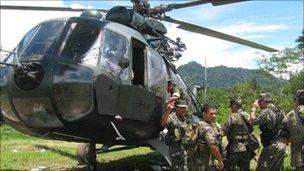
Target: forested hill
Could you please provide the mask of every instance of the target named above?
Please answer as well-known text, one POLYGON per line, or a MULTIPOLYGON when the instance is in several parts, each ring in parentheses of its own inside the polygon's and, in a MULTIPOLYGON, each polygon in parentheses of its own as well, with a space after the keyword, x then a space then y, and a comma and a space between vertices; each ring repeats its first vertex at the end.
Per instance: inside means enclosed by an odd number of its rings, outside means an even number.
MULTIPOLYGON (((264 86, 273 86, 284 83, 286 81, 281 80, 266 72, 259 70, 254 70, 239 68, 234 68, 223 66, 217 66, 215 67, 207 67, 207 78, 209 87, 230 88, 234 86, 239 83, 249 82, 253 82, 259 85, 264 86)), ((180 74, 189 85, 191 88, 195 85, 204 85, 204 78, 205 68, 201 65, 193 61, 181 66, 177 68, 180 74)))

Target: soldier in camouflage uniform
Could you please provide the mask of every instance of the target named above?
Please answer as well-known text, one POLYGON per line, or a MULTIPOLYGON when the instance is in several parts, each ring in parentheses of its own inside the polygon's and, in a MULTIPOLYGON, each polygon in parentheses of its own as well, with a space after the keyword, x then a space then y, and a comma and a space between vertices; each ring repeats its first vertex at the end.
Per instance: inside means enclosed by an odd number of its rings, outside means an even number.
POLYGON ((271 95, 268 93, 261 93, 259 99, 255 101, 252 105, 252 110, 250 114, 250 118, 252 123, 259 126, 261 133, 261 141, 264 148, 263 148, 258 161, 257 170, 263 171, 268 170, 274 170, 278 171, 283 169, 283 162, 285 154, 286 148, 286 144, 280 136, 280 130, 282 126, 282 122, 284 118, 284 112, 277 108, 272 102, 271 95), (258 107, 262 108, 260 113, 256 118, 256 108, 258 107))
POLYGON ((181 87, 177 85, 170 79, 168 82, 168 86, 167 91, 171 96, 168 100, 167 103, 175 102, 175 101, 180 99, 186 101, 187 103, 187 100, 185 96, 185 94, 181 87))
POLYGON ((186 117, 187 111, 187 105, 185 101, 181 100, 177 100, 175 104, 175 106, 171 103, 167 104, 167 109, 164 115, 162 116, 161 121, 161 125, 166 127, 168 131, 167 135, 166 136, 166 142, 169 147, 169 151, 172 161, 172 170, 179 170, 177 171, 187 170, 187 156, 186 151, 183 144, 183 138, 185 133, 183 128, 187 127, 186 117))
POLYGON ((201 119, 199 123, 198 136, 198 147, 195 159, 196 159, 196 164, 197 164, 195 168, 200 171, 218 170, 222 170, 224 167, 223 159, 221 153, 220 154, 221 139, 221 135, 220 130, 215 124, 215 120, 217 112, 217 110, 216 106, 209 104, 207 104, 203 106, 201 113, 201 119))
POLYGON ((293 110, 287 114, 283 121, 283 127, 281 133, 283 138, 290 141, 291 143, 291 165, 295 170, 300 171, 304 171, 304 90, 298 90, 295 97, 294 102, 294 110, 293 110))
POLYGON ((241 98, 237 97, 230 100, 230 107, 232 114, 229 116, 222 129, 224 134, 227 136, 228 143, 227 148, 227 153, 225 163, 225 170, 229 170, 234 171, 234 170, 249 171, 250 167, 250 161, 254 156, 254 152, 250 146, 248 142, 250 138, 252 131, 252 127, 249 123, 249 114, 248 114, 242 110, 242 103, 241 98))

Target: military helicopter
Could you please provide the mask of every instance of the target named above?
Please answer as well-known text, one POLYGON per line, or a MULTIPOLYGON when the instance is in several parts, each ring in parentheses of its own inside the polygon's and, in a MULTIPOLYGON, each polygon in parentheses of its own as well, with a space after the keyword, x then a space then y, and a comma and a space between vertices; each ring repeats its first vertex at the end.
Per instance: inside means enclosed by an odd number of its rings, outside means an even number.
MULTIPOLYGON (((168 79, 172 80, 186 92, 190 112, 196 113, 200 110, 201 106, 174 66, 174 61, 178 60, 186 47, 179 38, 173 40, 165 36, 167 30, 162 21, 178 24, 178 28, 197 33, 214 37, 271 52, 278 51, 266 46, 185 22, 174 19, 166 15, 166 12, 177 9, 209 3, 216 5, 223 5, 240 1, 224 1, 202 0, 175 4, 163 5, 152 8, 147 1, 137 0, 132 0, 133 7, 116 6, 108 10, 86 10, 78 17, 59 18, 43 21, 26 33, 17 46, 8 55, 4 61, 0 71, 1 108, 2 116, 6 123, 23 133, 42 138, 78 142, 82 142, 78 149, 78 157, 80 162, 87 165, 91 171, 96 167, 96 152, 101 149, 96 149, 96 144, 102 144, 106 147, 117 145, 151 146, 160 152, 170 164, 167 145, 159 139, 159 133, 162 129, 160 119, 166 108, 166 99, 171 95, 167 90, 168 79)), ((6 6, 1 5, 0 9, 72 11, 76 9, 53 7, 6 6)))

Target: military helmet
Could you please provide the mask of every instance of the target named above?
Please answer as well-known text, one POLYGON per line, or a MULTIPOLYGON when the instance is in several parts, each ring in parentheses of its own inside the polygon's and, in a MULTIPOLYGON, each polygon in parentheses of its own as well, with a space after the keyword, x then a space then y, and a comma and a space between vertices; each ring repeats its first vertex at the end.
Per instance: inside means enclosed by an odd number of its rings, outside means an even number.
POLYGON ((296 99, 297 98, 301 96, 304 96, 304 90, 297 90, 296 94, 295 95, 296 99))
POLYGON ((271 94, 269 93, 261 93, 259 96, 259 100, 263 100, 268 102, 272 102, 271 94))
POLYGON ((230 99, 229 107, 232 107, 234 105, 238 106, 242 106, 242 101, 240 97, 234 97, 230 99))
POLYGON ((295 95, 295 99, 294 97, 295 101, 297 99, 302 106, 304 103, 304 90, 298 90, 295 95))

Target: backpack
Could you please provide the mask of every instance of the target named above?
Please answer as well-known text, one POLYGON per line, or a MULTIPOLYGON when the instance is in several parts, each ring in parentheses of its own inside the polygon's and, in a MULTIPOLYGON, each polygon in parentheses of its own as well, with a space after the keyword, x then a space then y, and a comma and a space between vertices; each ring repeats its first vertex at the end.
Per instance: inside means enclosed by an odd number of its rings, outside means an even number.
POLYGON ((254 153, 258 148, 259 150, 259 142, 257 138, 250 132, 252 132, 252 128, 248 123, 242 114, 241 117, 243 120, 243 121, 247 127, 249 131, 248 138, 246 141, 246 146, 247 150, 251 152, 252 153, 254 153))
POLYGON ((186 146, 191 146, 195 144, 197 142, 198 138, 198 134, 199 130, 198 132, 199 125, 194 123, 192 124, 187 124, 187 126, 186 127, 182 127, 182 128, 184 132, 184 136, 182 140, 182 143, 186 146))
POLYGON ((198 147, 199 131, 199 124, 195 123, 189 123, 187 127, 183 127, 182 129, 184 130, 184 135, 182 139, 182 143, 187 153, 187 155, 190 161, 193 161, 197 152, 198 147))
POLYGON ((266 147, 271 144, 271 143, 279 138, 279 131, 281 130, 284 117, 285 117, 285 113, 280 109, 276 107, 270 107, 269 110, 271 110, 275 115, 275 123, 274 128, 270 129, 269 129, 265 126, 264 125, 260 126, 261 132, 262 130, 261 137, 261 141, 264 147, 266 147))

